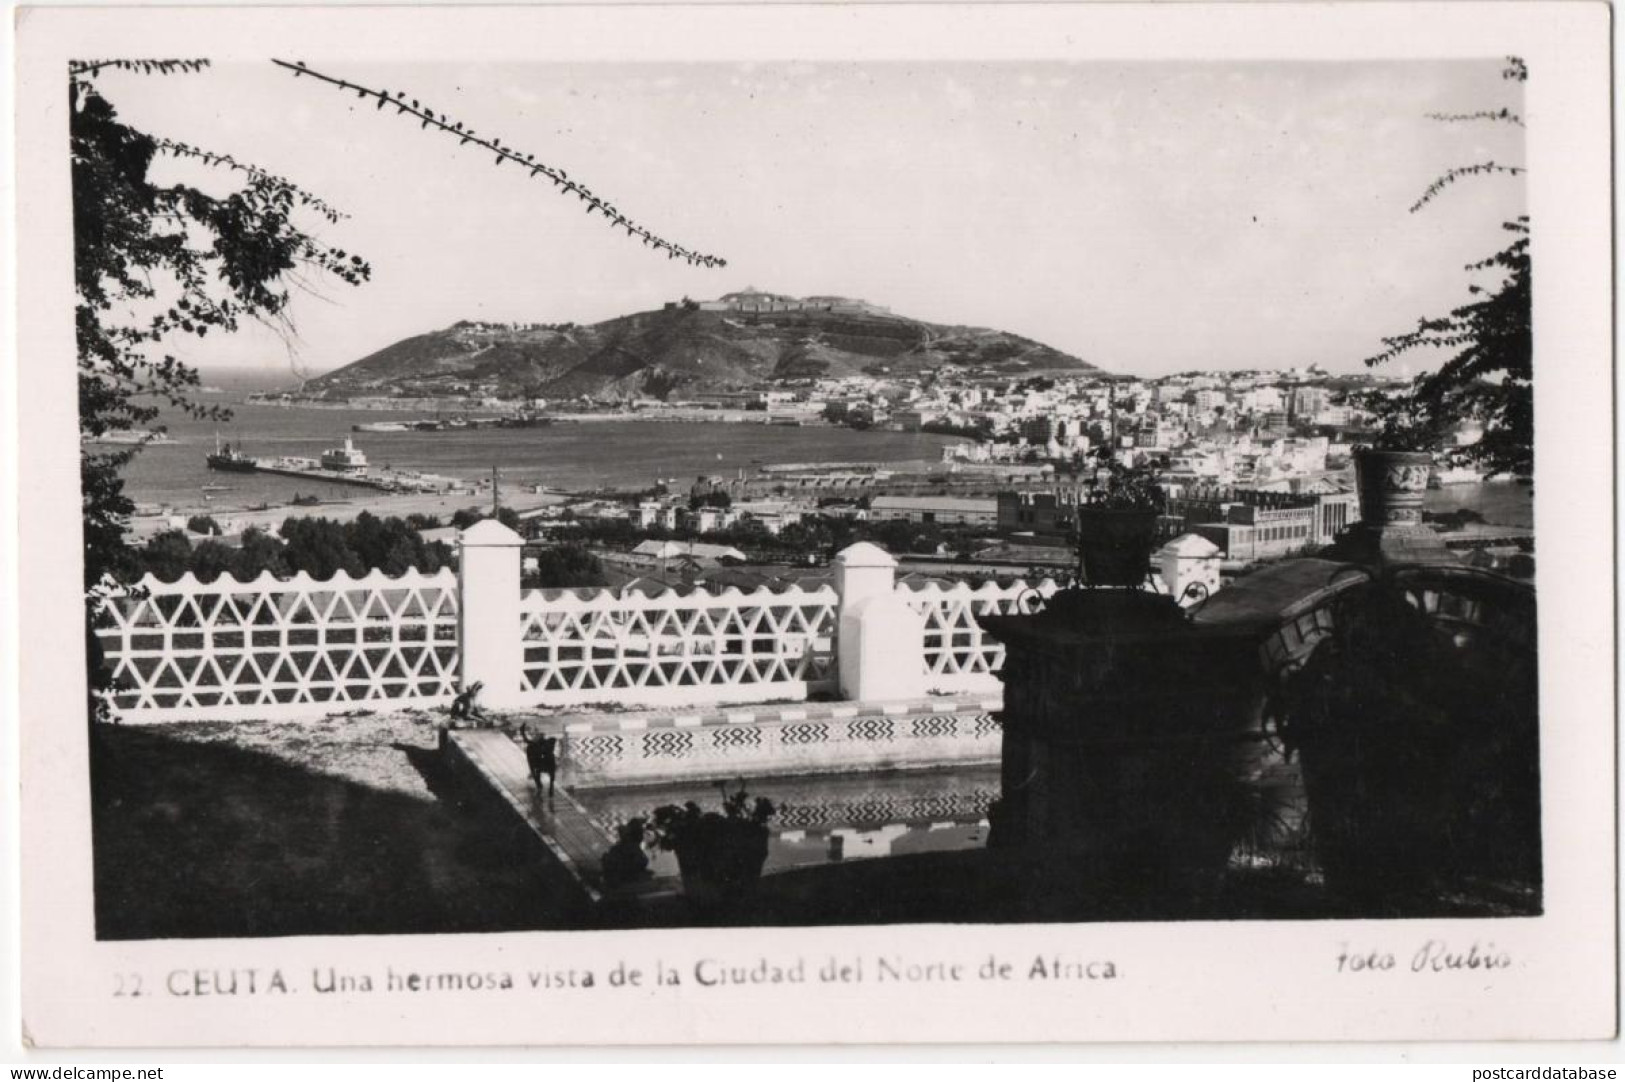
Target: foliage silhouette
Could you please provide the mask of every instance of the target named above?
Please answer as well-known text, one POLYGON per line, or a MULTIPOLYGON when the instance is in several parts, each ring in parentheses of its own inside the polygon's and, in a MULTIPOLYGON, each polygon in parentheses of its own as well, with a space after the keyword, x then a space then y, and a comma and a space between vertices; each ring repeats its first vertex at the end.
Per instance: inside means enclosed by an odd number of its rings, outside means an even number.
MULTIPOLYGON (((1493 472, 1533 474, 1533 350, 1529 217, 1522 216, 1501 226, 1515 238, 1494 255, 1465 267, 1469 273, 1494 272, 1501 276, 1495 285, 1468 284, 1473 300, 1442 317, 1422 318, 1413 331, 1384 339, 1385 350, 1364 361, 1373 368, 1416 350, 1455 351, 1436 371, 1418 377, 1402 395, 1368 392, 1351 400, 1376 414, 1379 425, 1376 444, 1385 449, 1432 450, 1445 442, 1450 431, 1465 418, 1480 420, 1485 431, 1481 441, 1461 449, 1462 456, 1493 472)), ((1490 174, 1521 175, 1524 168, 1490 161, 1449 169, 1432 183, 1409 210, 1417 213, 1461 177, 1490 174)), ((1452 123, 1484 120, 1523 126, 1522 118, 1506 107, 1461 114, 1431 114, 1433 119, 1452 123)), ((1511 57, 1502 78, 1522 83, 1528 79, 1523 60, 1511 57)))
MULTIPOLYGON (((370 266, 360 257, 323 244, 295 220, 302 209, 311 208, 331 221, 337 212, 290 182, 263 170, 137 130, 123 122, 96 79, 107 70, 159 77, 196 74, 209 66, 206 59, 84 60, 69 64, 69 126, 77 305, 75 315, 80 434, 91 445, 80 455, 85 587, 93 593, 109 579, 127 578, 136 568, 126 535, 134 505, 125 493, 121 473, 135 449, 99 450, 94 442, 115 430, 146 428, 163 431, 157 422, 165 405, 201 419, 227 420, 230 411, 199 404, 192 395, 200 383, 196 372, 167 351, 172 340, 236 331, 244 318, 260 321, 287 333, 286 311, 294 285, 308 288, 300 273, 308 271, 356 286, 370 277, 370 266), (152 174, 159 157, 190 159, 235 170, 246 178, 239 189, 218 197, 188 183, 162 180, 152 174)), ((91 665, 91 693, 106 688, 110 678, 101 665, 91 665)), ((87 599, 87 631, 97 605, 92 596, 87 599)))

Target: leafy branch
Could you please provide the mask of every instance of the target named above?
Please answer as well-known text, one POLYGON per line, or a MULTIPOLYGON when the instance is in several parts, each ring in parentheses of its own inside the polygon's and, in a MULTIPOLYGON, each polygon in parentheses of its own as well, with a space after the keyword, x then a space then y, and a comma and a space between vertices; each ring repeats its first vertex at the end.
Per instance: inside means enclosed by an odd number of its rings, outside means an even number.
POLYGON ((1498 286, 1468 285, 1473 300, 1442 317, 1421 319, 1413 331, 1384 339, 1384 351, 1366 360, 1367 366, 1378 366, 1416 349, 1442 349, 1454 354, 1434 372, 1420 376, 1402 394, 1371 393, 1354 403, 1374 412, 1380 424, 1378 446, 1416 450, 1436 445, 1464 417, 1478 418, 1484 425, 1483 439, 1465 450, 1467 456, 1495 470, 1526 474, 1533 472, 1533 344, 1531 324, 1531 271, 1529 253, 1529 220, 1525 216, 1502 227, 1516 236, 1512 243, 1489 258, 1467 265, 1467 271, 1499 270, 1505 278, 1498 286))
POLYGON ((1496 110, 1484 110, 1468 113, 1449 114, 1443 113, 1431 113, 1425 114, 1428 119, 1447 123, 1468 122, 1482 120, 1509 122, 1520 127, 1525 127, 1523 119, 1506 107, 1496 110))
MULTIPOLYGON (((1440 195, 1448 187, 1463 177, 1494 174, 1520 175, 1526 172, 1525 168, 1491 161, 1472 165, 1451 168, 1431 183, 1420 197, 1408 210, 1415 214, 1440 195)), ((1520 127, 1525 127, 1523 118, 1506 107, 1498 109, 1451 114, 1443 113, 1426 113, 1428 119, 1448 123, 1471 122, 1481 120, 1510 123, 1520 127)), ((1520 57, 1508 56, 1501 77, 1509 81, 1526 82, 1528 74, 1526 63, 1520 57)))
POLYGON ((154 141, 159 149, 174 157, 192 159, 212 167, 220 167, 241 173, 257 183, 268 184, 290 192, 299 204, 315 211, 334 224, 351 216, 339 211, 315 195, 304 190, 288 180, 252 164, 239 161, 229 154, 219 154, 163 137, 155 137, 154 141))
POLYGON ((1419 211, 1458 179, 1468 176, 1492 174, 1520 175, 1528 171, 1522 167, 1499 164, 1492 161, 1473 165, 1450 168, 1430 184, 1419 199, 1409 208, 1412 213, 1419 211))
POLYGON ((720 257, 696 252, 666 240, 624 215, 608 200, 596 195, 582 183, 570 179, 565 170, 537 161, 534 156, 504 145, 499 138, 481 136, 472 129, 433 109, 400 91, 381 91, 311 69, 301 61, 273 59, 273 63, 292 72, 295 77, 308 76, 343 91, 354 92, 360 100, 375 100, 377 110, 389 108, 418 120, 422 129, 434 129, 458 139, 460 146, 472 144, 493 154, 497 167, 506 162, 514 163, 534 177, 545 177, 564 195, 574 195, 585 204, 588 215, 602 214, 613 228, 624 228, 629 236, 640 238, 644 246, 666 251, 668 258, 682 258, 692 266, 725 267, 727 261, 720 257))
POLYGON ((73 78, 93 75, 105 68, 111 68, 129 71, 139 74, 189 74, 199 72, 211 64, 208 59, 108 59, 104 60, 74 60, 69 62, 69 73, 73 78))
POLYGON ((145 133, 123 122, 96 79, 107 69, 159 77, 199 72, 208 62, 188 60, 98 60, 71 62, 69 131, 74 224, 75 320, 80 433, 88 445, 80 457, 86 585, 130 569, 126 534, 133 503, 124 493, 121 472, 136 450, 96 451, 96 441, 113 431, 147 428, 157 431, 162 403, 200 419, 229 420, 229 410, 197 400, 198 372, 164 349, 172 335, 200 338, 235 331, 246 317, 286 331, 291 288, 302 286, 301 272, 317 271, 356 286, 368 279, 371 269, 361 257, 326 245, 299 224, 299 211, 309 208, 334 222, 339 212, 287 180, 231 157, 145 133), (163 153, 245 174, 247 182, 223 196, 151 175, 152 162, 163 153))
MULTIPOLYGON (((1500 279, 1493 284, 1468 283, 1470 300, 1441 317, 1422 318, 1411 332, 1383 338, 1384 350, 1366 359, 1367 366, 1381 366, 1413 351, 1441 350, 1449 355, 1435 371, 1418 376, 1404 390, 1370 392, 1349 401, 1371 412, 1378 424, 1377 445, 1390 449, 1427 450, 1441 446, 1466 418, 1481 422, 1482 438, 1457 452, 1494 472, 1533 473, 1533 347, 1529 217, 1502 223, 1514 239, 1494 255, 1465 266, 1469 275, 1488 271, 1500 279)), ((1488 174, 1522 175, 1526 169, 1493 161, 1452 168, 1433 181, 1409 211, 1416 213, 1460 178, 1488 174)), ((1433 119, 1448 122, 1486 120, 1523 126, 1522 118, 1504 107, 1460 114, 1432 114, 1433 119)), ((1522 59, 1508 56, 1502 79, 1524 83, 1529 73, 1522 59)))

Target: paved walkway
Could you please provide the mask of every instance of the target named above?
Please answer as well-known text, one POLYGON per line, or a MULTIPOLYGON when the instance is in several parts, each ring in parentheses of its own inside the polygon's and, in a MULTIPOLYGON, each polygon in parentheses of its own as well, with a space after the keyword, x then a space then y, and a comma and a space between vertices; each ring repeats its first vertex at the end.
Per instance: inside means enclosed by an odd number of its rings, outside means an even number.
POLYGON ((602 896, 598 861, 613 840, 595 825, 583 808, 562 788, 550 794, 533 786, 523 750, 507 733, 489 728, 450 731, 447 736, 453 754, 457 754, 476 771, 540 839, 556 860, 580 885, 590 901, 597 902, 602 896))

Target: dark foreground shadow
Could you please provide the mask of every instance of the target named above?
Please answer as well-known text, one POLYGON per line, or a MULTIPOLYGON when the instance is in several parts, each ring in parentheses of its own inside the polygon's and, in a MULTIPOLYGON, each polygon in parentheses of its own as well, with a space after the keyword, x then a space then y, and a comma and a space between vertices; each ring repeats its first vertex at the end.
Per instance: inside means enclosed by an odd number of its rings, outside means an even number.
POLYGON ((429 933, 557 928, 572 923, 563 891, 541 862, 515 860, 516 840, 509 831, 467 808, 429 750, 396 746, 424 774, 434 798, 417 798, 314 772, 266 754, 223 744, 185 740, 152 728, 100 727, 93 742, 92 795, 97 938, 118 939, 429 933))
POLYGON ((1342 899, 1296 872, 1283 869, 1233 869, 1220 881, 1204 888, 1179 888, 1097 877, 1084 870, 1062 882, 1044 877, 1021 854, 980 849, 911 855, 802 868, 765 876, 749 894, 717 909, 698 908, 681 895, 611 898, 597 912, 604 927, 881 925, 901 923, 1091 923, 1098 922, 1369 919, 1374 918, 1478 918, 1534 915, 1539 912, 1538 892, 1502 883, 1481 883, 1462 893, 1395 896, 1380 906, 1342 899))

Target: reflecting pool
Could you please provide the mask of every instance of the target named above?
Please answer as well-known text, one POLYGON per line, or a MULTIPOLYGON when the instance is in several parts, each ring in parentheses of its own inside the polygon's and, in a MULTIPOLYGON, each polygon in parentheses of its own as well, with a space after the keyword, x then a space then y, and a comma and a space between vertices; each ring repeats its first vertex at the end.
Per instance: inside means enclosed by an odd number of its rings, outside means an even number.
MULTIPOLYGON (((992 767, 938 771, 906 771, 872 774, 746 779, 750 795, 770 798, 780 810, 771 822, 766 872, 839 861, 982 847, 987 837, 987 807, 999 792, 999 770, 992 767)), ((664 786, 572 790, 572 795, 610 837, 617 826, 636 816, 648 817, 656 806, 694 801, 707 810, 719 809, 721 795, 716 785, 687 783, 664 786)), ((657 878, 679 874, 674 853, 651 853, 651 870, 657 878)))

